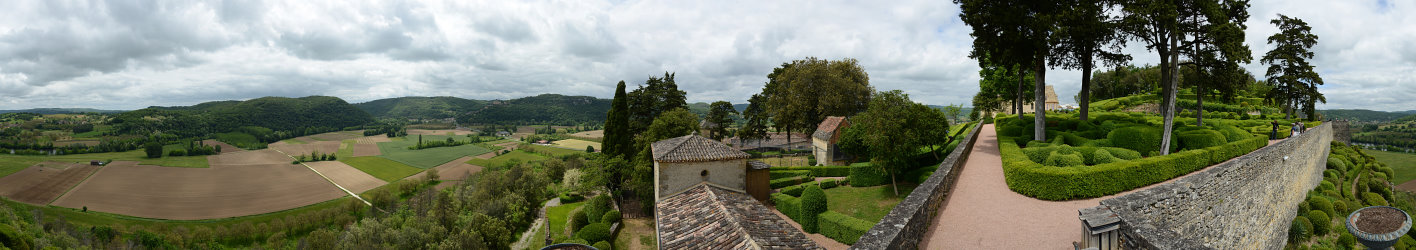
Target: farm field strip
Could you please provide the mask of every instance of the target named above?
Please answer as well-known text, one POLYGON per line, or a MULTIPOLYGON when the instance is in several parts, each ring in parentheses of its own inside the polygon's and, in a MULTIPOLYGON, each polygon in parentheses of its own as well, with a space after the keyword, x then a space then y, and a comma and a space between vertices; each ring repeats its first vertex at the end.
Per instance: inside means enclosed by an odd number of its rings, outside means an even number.
MULTIPOLYGON (((332 179, 324 174, 315 169, 315 168, 304 162, 300 162, 299 164, 305 167, 318 175, 324 179, 329 183, 348 194, 358 199, 363 202, 367 205, 372 206, 372 204, 355 193, 344 187, 340 185, 332 179)), ((287 154, 286 155, 293 160, 297 159, 296 158, 287 154)), ((279 149, 275 151, 280 152, 279 149)), ((282 152, 280 153, 284 154, 286 153, 282 152)))
POLYGON ((422 137, 426 141, 438 141, 445 140, 449 138, 466 140, 461 136, 409 136, 406 140, 378 143, 378 147, 382 155, 377 156, 419 168, 426 169, 435 167, 464 156, 484 154, 490 150, 471 144, 452 147, 443 147, 412 150, 407 147, 417 145, 418 137, 422 137))
POLYGON ((347 190, 352 193, 361 193, 378 187, 387 184, 387 182, 374 177, 342 162, 336 161, 323 161, 319 162, 311 162, 305 165, 310 166, 313 170, 329 179, 337 185, 347 190))
POLYGON ((553 142, 553 145, 562 148, 569 149, 573 149, 584 150, 588 146, 593 147, 597 150, 601 150, 601 143, 589 141, 574 139, 567 139, 553 142))
POLYGON ((390 183, 422 171, 422 169, 414 167, 395 161, 380 157, 366 156, 368 157, 357 157, 345 159, 339 159, 339 161, 344 163, 379 179, 390 183))
MULTIPOLYGON (((467 163, 465 163, 473 158, 470 156, 464 156, 464 157, 454 160, 434 168, 433 169, 437 170, 439 175, 438 180, 449 181, 458 181, 463 180, 467 177, 483 170, 483 166, 472 165, 467 163)), ((403 178, 407 180, 418 180, 423 178, 427 174, 427 170, 417 174, 403 178)))
POLYGON ((54 162, 44 162, 30 167, 14 174, 0 179, 0 195, 17 201, 39 205, 45 205, 58 198, 75 186, 89 177, 101 167, 87 164, 54 162), (64 166, 59 168, 49 167, 44 165, 64 166))
POLYGON ((301 207, 342 197, 345 193, 336 188, 332 188, 329 181, 320 181, 312 171, 292 166, 288 163, 229 166, 220 165, 216 167, 203 169, 172 168, 144 165, 131 161, 117 161, 102 168, 96 173, 53 202, 52 205, 78 209, 86 206, 89 210, 147 218, 183 220, 213 219, 269 213, 301 207))

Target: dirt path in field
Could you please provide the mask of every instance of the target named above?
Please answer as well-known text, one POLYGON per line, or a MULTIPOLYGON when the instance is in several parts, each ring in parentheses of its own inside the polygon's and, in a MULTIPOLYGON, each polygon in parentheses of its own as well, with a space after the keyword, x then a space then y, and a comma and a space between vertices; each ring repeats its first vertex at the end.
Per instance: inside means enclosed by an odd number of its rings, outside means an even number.
POLYGON ((21 202, 38 205, 46 205, 63 195, 76 185, 88 178, 102 167, 85 163, 43 162, 30 167, 0 179, 0 195, 21 202))
POLYGON ((312 169, 325 176, 338 185, 347 189, 353 193, 361 193, 379 187, 388 183, 357 169, 342 162, 334 161, 322 161, 320 162, 311 162, 307 163, 312 169))
MULTIPOLYGON (((465 156, 432 168, 438 171, 439 176, 438 180, 443 180, 445 184, 448 181, 460 181, 473 174, 482 171, 485 167, 465 163, 473 157, 465 156)), ((406 180, 421 180, 427 174, 427 170, 404 178, 406 180)))

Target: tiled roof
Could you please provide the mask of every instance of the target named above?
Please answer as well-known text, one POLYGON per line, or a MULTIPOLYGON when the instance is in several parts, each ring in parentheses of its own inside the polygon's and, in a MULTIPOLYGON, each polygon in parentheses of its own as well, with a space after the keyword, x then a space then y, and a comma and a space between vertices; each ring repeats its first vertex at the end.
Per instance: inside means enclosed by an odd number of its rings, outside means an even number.
POLYGON ((747 161, 749 169, 757 170, 764 169, 768 169, 772 167, 771 165, 760 161, 747 161))
POLYGON ((750 148, 763 147, 781 148, 787 146, 789 141, 793 144, 797 145, 804 144, 809 144, 811 140, 809 136, 802 133, 768 132, 768 138, 762 139, 742 140, 736 136, 724 139, 724 142, 731 144, 735 147, 742 149, 750 148))
POLYGON ((652 143, 651 148, 654 161, 661 162, 699 162, 744 159, 749 158, 750 155, 741 151, 733 149, 725 144, 697 135, 689 135, 680 137, 663 140, 652 143))
POLYGON ((829 116, 819 125, 817 129, 813 135, 813 137, 820 139, 826 140, 830 140, 836 131, 838 127, 842 124, 846 117, 838 116, 829 116))
POLYGON ((656 223, 659 233, 660 247, 664 249, 820 249, 811 239, 747 194, 725 189, 705 183, 703 183, 661 201, 656 205, 656 223))

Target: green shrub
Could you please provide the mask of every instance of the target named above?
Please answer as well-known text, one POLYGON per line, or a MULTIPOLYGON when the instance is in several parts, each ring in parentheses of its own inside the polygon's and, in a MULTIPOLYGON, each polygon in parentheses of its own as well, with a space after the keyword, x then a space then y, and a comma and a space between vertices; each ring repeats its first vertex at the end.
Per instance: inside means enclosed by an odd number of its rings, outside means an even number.
POLYGON ((571 221, 571 231, 578 231, 590 223, 587 216, 583 208, 580 210, 578 210, 572 214, 571 221))
POLYGON ((1052 152, 1057 149, 1054 147, 1029 147, 1021 149, 1028 159, 1034 162, 1040 163, 1044 163, 1048 157, 1050 157, 1052 152))
POLYGON ((777 189, 789 186, 798 185, 813 180, 813 178, 806 176, 798 176, 796 177, 790 177, 778 179, 774 179, 769 182, 769 186, 774 189, 777 189))
POLYGON ((602 223, 595 223, 588 225, 574 233, 575 238, 585 239, 588 242, 598 242, 608 240, 610 235, 610 225, 602 223))
POLYGON ((1121 161, 1121 160, 1113 156, 1106 150, 1095 150, 1087 160, 1087 165, 1094 165, 1110 163, 1121 161))
POLYGON ((1351 212, 1348 205, 1346 201, 1340 199, 1333 202, 1334 211, 1336 212, 1335 215, 1349 214, 1351 212))
POLYGON ((818 219, 821 234, 827 237, 848 245, 856 243, 858 239, 871 229, 875 223, 870 222, 832 211, 828 211, 821 214, 818 219))
POLYGON ((1367 205, 1372 206, 1388 206, 1388 202, 1379 194, 1370 192, 1363 193, 1363 198, 1367 205))
POLYGON ((1313 210, 1308 213, 1307 217, 1312 225, 1313 235, 1317 236, 1321 236, 1325 235, 1330 232, 1332 221, 1331 223, 1331 219, 1326 212, 1319 210, 1313 210))
POLYGON ((601 221, 604 214, 612 209, 611 201, 612 201, 608 195, 599 195, 592 198, 588 204, 587 203, 583 209, 586 213, 589 222, 597 222, 601 221))
POLYGON ((1082 145, 1082 146, 1087 147, 1111 147, 1113 146, 1110 140, 1108 139, 1098 139, 1094 140, 1091 140, 1083 144, 1082 145))
POLYGON ((1303 242, 1307 240, 1311 235, 1312 231, 1311 232, 1312 225, 1306 217, 1302 216, 1297 216, 1291 226, 1289 232, 1289 239, 1291 243, 1303 242))
POLYGON ((791 177, 807 176, 807 175, 811 174, 811 171, 805 170, 781 170, 781 171, 773 169, 774 170, 769 170, 769 179, 779 179, 791 177))
POLYGON ((1114 157, 1123 160, 1135 160, 1141 158, 1141 154, 1136 151, 1123 148, 1113 147, 1104 147, 1099 149, 1105 150, 1114 157))
POLYGON ((800 197, 804 188, 806 184, 803 184, 799 185, 795 185, 782 188, 779 191, 779 193, 790 195, 796 197, 800 197))
POLYGON ((775 205, 777 210, 787 216, 791 219, 800 223, 801 220, 799 214, 801 205, 801 201, 799 198, 779 193, 770 194, 770 198, 775 205))
POLYGON ((1090 140, 1082 137, 1075 134, 1064 132, 1059 132, 1056 136, 1061 139, 1063 143, 1067 145, 1074 146, 1082 146, 1086 144, 1090 140))
POLYGON ((1178 135, 1181 148, 1187 150, 1202 149, 1210 147, 1223 145, 1228 142, 1225 135, 1213 130, 1204 129, 1185 132, 1178 135))
POLYGON ((565 204, 577 202, 584 200, 584 197, 581 195, 573 193, 567 193, 569 192, 565 193, 561 193, 558 198, 562 204, 565 204))
POLYGON ((1030 141, 1026 142, 1026 148, 1051 147, 1049 146, 1057 145, 1052 143, 1042 141, 1038 141, 1034 140, 1035 141, 1030 141))
POLYGON ((888 177, 884 170, 869 163, 859 163, 851 165, 850 182, 851 186, 858 187, 863 187, 883 185, 889 183, 888 177))
POLYGON ((1350 232, 1343 231, 1338 239, 1338 243, 1346 249, 1355 249, 1356 244, 1357 242, 1354 236, 1349 233, 1350 232))
POLYGON ((1071 154, 1063 153, 1063 150, 1056 150, 1048 157, 1044 165, 1048 166, 1065 167, 1084 166, 1085 163, 1081 155, 1073 151, 1071 154))
MULTIPOLYGON (((809 171, 812 176, 817 177, 844 177, 849 176, 851 167, 849 166, 792 166, 788 167, 773 167, 769 170, 772 172, 785 171, 809 171)), ((776 177, 771 178, 776 180, 776 177)))
POLYGON ((1139 152, 1143 152, 1158 151, 1161 140, 1161 131, 1156 128, 1148 126, 1133 126, 1115 129, 1108 134, 1107 138, 1111 143, 1117 147, 1124 148, 1139 152))
POLYGON ((1306 200, 1304 201, 1299 203, 1298 212, 1298 216, 1302 216, 1308 214, 1311 210, 1311 206, 1306 200))
POLYGON ((802 218, 800 222, 803 230, 808 233, 818 233, 817 218, 819 214, 827 210, 827 199, 823 190, 815 186, 808 186, 803 193, 801 198, 800 217, 802 218))
POLYGON ((601 223, 610 224, 619 222, 622 218, 621 212, 617 210, 612 210, 604 214, 601 219, 601 223))
POLYGON ((1311 210, 1322 211, 1329 215, 1334 215, 1338 214, 1335 209, 1331 201, 1326 198, 1318 196, 1310 196, 1308 200, 1309 205, 1311 206, 1311 210))
POLYGON ((612 246, 611 244, 606 241, 601 241, 594 244, 593 247, 597 249, 606 250, 610 250, 612 246))
POLYGON ((1234 142, 1246 139, 1254 136, 1254 135, 1242 129, 1232 126, 1226 125, 1217 126, 1218 131, 1223 134, 1226 139, 1226 142, 1234 142))
POLYGON ((1336 169, 1340 171, 1347 172, 1349 164, 1347 160, 1341 155, 1335 154, 1331 154, 1328 159, 1327 164, 1327 168, 1332 169, 1336 169))
POLYGON ((31 236, 25 234, 6 224, 0 224, 0 248, 9 247, 16 249, 31 249, 32 240, 31 236))
MULTIPOLYGON (((839 186, 838 181, 837 181, 833 179, 828 179, 820 181, 820 187, 823 189, 829 189, 839 186)), ((922 181, 919 183, 923 183, 922 181)))

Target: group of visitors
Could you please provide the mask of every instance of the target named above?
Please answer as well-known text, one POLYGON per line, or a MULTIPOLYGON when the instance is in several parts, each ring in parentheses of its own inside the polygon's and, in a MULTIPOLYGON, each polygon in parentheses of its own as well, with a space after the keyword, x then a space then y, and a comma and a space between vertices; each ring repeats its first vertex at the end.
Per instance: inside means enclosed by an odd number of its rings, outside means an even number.
MULTIPOLYGON (((1290 127, 1290 137, 1299 136, 1302 132, 1306 130, 1304 123, 1294 121, 1290 127)), ((1274 140, 1278 139, 1277 134, 1278 128, 1280 123, 1276 120, 1271 122, 1272 126, 1272 130, 1270 136, 1270 140, 1274 140)))

